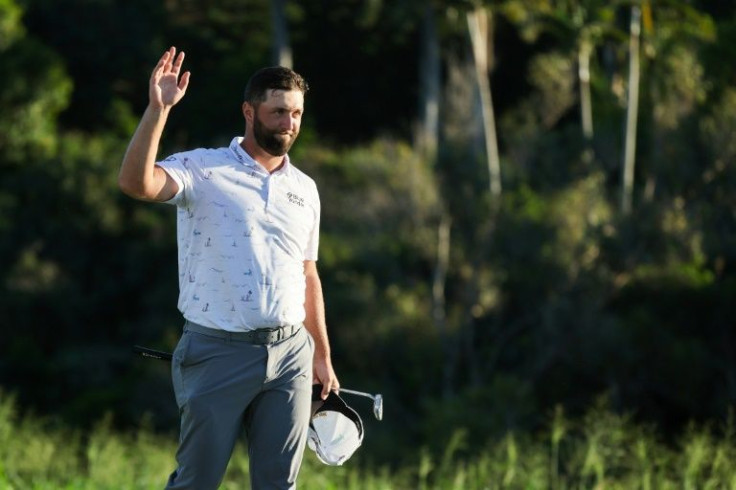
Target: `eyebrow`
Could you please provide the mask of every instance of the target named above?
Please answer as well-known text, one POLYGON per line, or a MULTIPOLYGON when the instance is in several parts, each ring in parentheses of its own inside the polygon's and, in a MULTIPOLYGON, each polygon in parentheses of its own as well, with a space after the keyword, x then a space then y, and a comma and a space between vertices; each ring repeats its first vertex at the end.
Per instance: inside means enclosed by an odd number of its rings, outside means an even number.
POLYGON ((301 112, 305 111, 303 107, 289 107, 285 105, 276 105, 271 109, 272 113, 274 111, 281 111, 281 110, 290 112, 294 112, 296 111, 301 112))

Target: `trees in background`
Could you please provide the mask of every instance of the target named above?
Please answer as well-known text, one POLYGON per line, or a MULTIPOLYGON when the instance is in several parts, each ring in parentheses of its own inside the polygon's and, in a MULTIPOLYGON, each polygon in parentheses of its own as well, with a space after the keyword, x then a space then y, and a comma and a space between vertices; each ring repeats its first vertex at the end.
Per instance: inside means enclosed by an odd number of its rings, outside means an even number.
POLYGON ((168 207, 143 206, 120 195, 115 184, 120 159, 144 103, 151 64, 170 43, 185 49, 193 79, 186 100, 174 111, 161 154, 196 145, 218 146, 242 130, 239 108, 247 75, 290 45, 294 66, 311 84, 302 138, 292 156, 320 185, 324 210, 320 260, 336 363, 342 382, 386 395, 387 419, 371 428, 365 447, 379 460, 400 459, 405 443, 441 447, 456 427, 469 428, 469 444, 480 444, 509 428, 534 428, 557 403, 581 414, 597 394, 607 392, 613 406, 676 429, 691 418, 721 418, 736 393, 733 316, 736 176, 733 169, 736 99, 732 86, 733 7, 715 19, 681 1, 652 6, 650 30, 644 22, 640 119, 630 215, 619 212, 627 86, 628 7, 596 2, 341 1, 336 4, 252 1, 202 2, 1 0, 0 9, 0 151, 0 311, 4 342, 0 343, 0 382, 25 404, 81 424, 113 409, 122 423, 132 423, 151 410, 160 429, 176 419, 165 366, 132 358, 129 346, 138 343, 171 349, 177 336, 174 218, 168 207), (480 107, 477 79, 493 88, 498 158, 490 168, 493 146, 476 116, 480 107), (493 12, 493 42, 480 36, 478 12, 493 12), (712 43, 702 36, 709 24, 718 35, 712 43))
MULTIPOLYGON (((616 20, 617 3, 598 0, 579 1, 555 0, 546 1, 508 0, 503 5, 504 12, 513 23, 519 27, 521 35, 527 42, 537 43, 541 36, 552 35, 559 50, 571 56, 570 60, 564 62, 564 72, 569 72, 567 65, 573 61, 577 63, 576 77, 579 95, 580 127, 584 143, 583 159, 589 166, 595 158, 593 100, 591 82, 591 71, 596 65, 591 66, 591 58, 599 58, 596 53, 609 51, 611 46, 605 47, 608 41, 618 42, 623 38, 623 34, 616 20)), ((560 112, 570 108, 566 105, 558 105, 558 110, 552 109, 547 117, 551 124, 555 124, 560 116, 560 112)), ((557 93, 556 98, 563 97, 561 90, 553 85, 551 88, 557 93)))
POLYGON ((630 214, 632 206, 635 158, 636 150, 639 102, 640 64, 641 8, 637 4, 631 7, 629 38, 629 68, 627 90, 627 105, 624 156, 622 170, 621 210, 622 214, 630 214))

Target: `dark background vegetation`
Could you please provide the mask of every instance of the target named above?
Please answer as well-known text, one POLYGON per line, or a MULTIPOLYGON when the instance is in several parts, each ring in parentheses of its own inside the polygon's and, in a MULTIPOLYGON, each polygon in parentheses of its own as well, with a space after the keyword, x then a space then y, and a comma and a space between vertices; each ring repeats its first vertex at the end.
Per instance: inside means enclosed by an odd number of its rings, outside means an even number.
MULTIPOLYGON (((320 261, 334 361, 343 386, 385 395, 385 421, 370 420, 370 401, 352 400, 368 426, 364 452, 377 462, 400 461, 407 446, 440 450, 456 430, 467 430, 469 448, 479 447, 510 429, 534 431, 546 423, 557 404, 575 417, 605 394, 612 409, 657 425, 666 439, 692 421, 724 420, 736 398, 736 197, 736 50, 736 3, 676 0, 648 5, 654 23, 642 32, 642 75, 633 206, 629 213, 620 208, 628 64, 629 2, 488 2, 493 18, 491 79, 504 189, 497 202, 491 197, 465 15, 473 2, 329 0, 284 3, 295 66, 310 81, 305 126, 292 158, 320 184, 323 207, 320 261), (442 61, 442 98, 438 153, 428 158, 414 141, 421 110, 422 11, 432 5, 442 61), (604 5, 614 5, 591 56, 594 133, 591 158, 581 132, 576 49, 580 31, 602 21, 593 15, 604 5), (446 276, 441 275, 438 230, 450 222, 446 276)), ((177 417, 166 364, 134 357, 134 343, 171 350, 179 335, 174 209, 132 201, 117 190, 116 176, 127 142, 147 102, 147 81, 156 60, 170 44, 185 50, 192 77, 189 92, 170 117, 160 155, 196 146, 221 146, 244 130, 239 108, 245 81, 257 67, 274 63, 271 10, 267 0, 0 0, 0 386, 26 410, 83 428, 112 412, 119 428, 136 427, 147 413, 157 430, 175 433, 177 417)))

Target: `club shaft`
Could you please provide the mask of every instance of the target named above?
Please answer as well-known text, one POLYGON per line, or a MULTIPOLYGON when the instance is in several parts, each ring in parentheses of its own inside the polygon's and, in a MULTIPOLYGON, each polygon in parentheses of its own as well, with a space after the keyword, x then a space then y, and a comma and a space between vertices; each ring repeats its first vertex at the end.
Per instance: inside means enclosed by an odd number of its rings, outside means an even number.
POLYGON ((369 398, 375 400, 375 396, 371 394, 363 392, 347 389, 343 388, 339 388, 339 393, 344 393, 361 396, 369 398))

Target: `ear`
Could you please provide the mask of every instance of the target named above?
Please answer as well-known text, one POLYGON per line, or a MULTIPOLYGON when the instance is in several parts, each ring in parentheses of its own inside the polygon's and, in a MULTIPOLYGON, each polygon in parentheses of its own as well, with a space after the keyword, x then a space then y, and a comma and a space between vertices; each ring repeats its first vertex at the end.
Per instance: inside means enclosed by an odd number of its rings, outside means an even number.
POLYGON ((248 102, 243 102, 242 107, 242 112, 246 121, 247 124, 252 125, 255 112, 255 108, 248 102))

